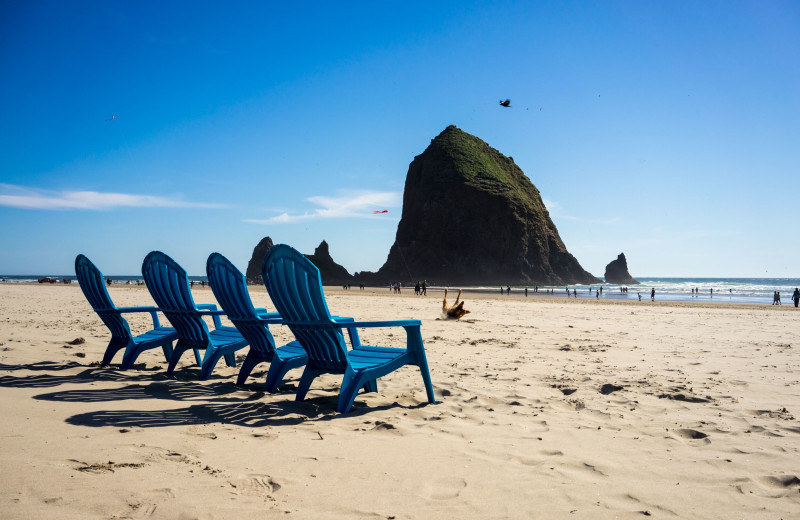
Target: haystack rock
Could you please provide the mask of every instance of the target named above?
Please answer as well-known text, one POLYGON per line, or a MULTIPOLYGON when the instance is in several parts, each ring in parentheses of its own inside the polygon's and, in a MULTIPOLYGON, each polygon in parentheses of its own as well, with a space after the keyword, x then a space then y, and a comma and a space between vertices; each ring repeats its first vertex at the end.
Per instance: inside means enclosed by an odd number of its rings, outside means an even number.
MULTIPOLYGON (((329 252, 329 247, 326 241, 323 240, 312 255, 305 254, 317 267, 320 271, 322 283, 326 285, 340 285, 352 283, 353 278, 344 267, 334 262, 329 252)), ((271 237, 264 237, 257 245, 254 250, 246 271, 247 282, 253 284, 262 284, 263 282, 261 273, 263 261, 268 251, 274 245, 271 237)))
POLYGON ((402 216, 387 260, 376 276, 375 281, 411 281, 426 279, 438 284, 465 285, 511 285, 596 283, 600 281, 583 269, 565 247, 537 189, 510 157, 505 156, 480 139, 451 125, 431 141, 427 149, 410 163, 404 190, 402 216))
POLYGON ((626 258, 624 253, 620 253, 617 258, 606 266, 605 275, 605 282, 609 283, 630 285, 639 284, 629 273, 626 258))

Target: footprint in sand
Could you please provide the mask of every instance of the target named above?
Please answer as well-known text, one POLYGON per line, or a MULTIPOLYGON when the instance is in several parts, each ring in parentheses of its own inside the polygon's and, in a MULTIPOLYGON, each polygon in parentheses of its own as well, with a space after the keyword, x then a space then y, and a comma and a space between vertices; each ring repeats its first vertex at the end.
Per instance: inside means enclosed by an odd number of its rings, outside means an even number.
POLYGON ((269 475, 250 475, 233 480, 227 482, 235 491, 236 494, 254 496, 269 496, 279 490, 282 486, 278 483, 269 475))
POLYGON ((378 420, 377 422, 376 420, 375 426, 371 429, 374 430, 392 430, 396 429, 395 425, 390 423, 378 420))
POLYGON ((612 384, 604 384, 600 389, 600 393, 604 395, 607 395, 612 393, 623 389, 623 387, 621 386, 616 385, 612 384))
POLYGON ((73 468, 76 470, 82 472, 101 474, 104 473, 114 473, 115 469, 126 468, 138 469, 144 467, 145 463, 116 463, 112 461, 108 461, 107 463, 102 463, 88 464, 88 463, 70 459, 74 462, 77 462, 82 465, 73 468))
POLYGON ((765 486, 779 488, 800 487, 800 479, 794 475, 783 475, 779 476, 764 476, 755 480, 765 486))
POLYGON ((768 476, 738 479, 735 487, 741 494, 752 494, 769 498, 780 498, 788 496, 795 496, 800 488, 800 479, 795 475, 781 475, 779 476, 768 476))
POLYGON ((674 437, 680 440, 693 441, 702 441, 703 444, 707 444, 711 442, 707 434, 700 431, 688 428, 678 429, 673 431, 674 437))
POLYGON ((464 479, 457 477, 442 477, 427 484, 422 494, 425 497, 436 500, 445 500, 458 497, 462 491, 466 488, 467 484, 464 479))

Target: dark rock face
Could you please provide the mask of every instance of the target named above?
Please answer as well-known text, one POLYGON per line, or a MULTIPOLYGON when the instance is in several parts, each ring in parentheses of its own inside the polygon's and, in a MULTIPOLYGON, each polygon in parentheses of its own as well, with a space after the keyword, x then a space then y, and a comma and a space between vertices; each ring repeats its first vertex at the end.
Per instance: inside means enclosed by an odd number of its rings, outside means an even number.
POLYGON ((352 283, 353 278, 344 267, 334 262, 329 252, 329 247, 326 241, 323 240, 315 250, 313 255, 305 255, 320 271, 321 278, 324 285, 340 285, 352 283))
POLYGON ((622 284, 626 284, 630 285, 639 284, 629 273, 626 258, 624 253, 620 253, 617 258, 606 266, 605 275, 605 280, 607 283, 622 284))
MULTIPOLYGON (((304 255, 308 258, 315 264, 320 271, 322 282, 326 285, 341 285, 353 282, 353 278, 344 267, 334 262, 329 252, 329 246, 324 239, 316 249, 313 255, 304 255)), ((246 270, 246 278, 248 283, 253 284, 263 284, 263 279, 261 274, 263 261, 268 251, 274 244, 270 237, 264 237, 255 248, 246 270)))
POLYGON ((514 162, 481 140, 451 125, 432 141, 428 148, 410 164, 405 185, 402 214, 395 240, 386 262, 373 279, 377 282, 426 279, 441 284, 480 285, 598 283, 597 279, 581 267, 562 242, 537 189, 514 162))
POLYGON ((261 273, 263 261, 269 249, 274 245, 272 239, 269 237, 264 237, 256 246, 250 259, 245 274, 248 283, 261 285, 263 282, 261 273))

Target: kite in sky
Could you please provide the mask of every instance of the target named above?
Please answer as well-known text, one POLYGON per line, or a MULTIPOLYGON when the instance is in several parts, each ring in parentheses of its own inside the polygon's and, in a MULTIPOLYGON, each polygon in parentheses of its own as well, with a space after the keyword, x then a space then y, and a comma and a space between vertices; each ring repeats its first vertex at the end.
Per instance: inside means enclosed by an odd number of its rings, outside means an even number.
POLYGON ((499 102, 500 106, 508 108, 509 107, 511 107, 510 103, 510 99, 505 99, 507 100, 502 100, 499 102))
POLYGON ((388 210, 377 210, 373 211, 373 214, 379 214, 388 213, 388 210))
POLYGON ((110 121, 115 120, 119 117, 117 116, 112 116, 112 118, 104 120, 107 122, 110 121))

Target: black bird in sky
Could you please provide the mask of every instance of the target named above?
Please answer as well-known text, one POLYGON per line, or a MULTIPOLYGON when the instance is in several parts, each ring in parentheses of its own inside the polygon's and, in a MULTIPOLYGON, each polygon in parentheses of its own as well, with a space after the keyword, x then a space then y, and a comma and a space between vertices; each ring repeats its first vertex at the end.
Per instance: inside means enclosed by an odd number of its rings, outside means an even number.
POLYGON ((507 100, 502 101, 504 100, 499 101, 500 106, 505 107, 507 108, 511 106, 510 103, 510 99, 505 99, 507 100))

